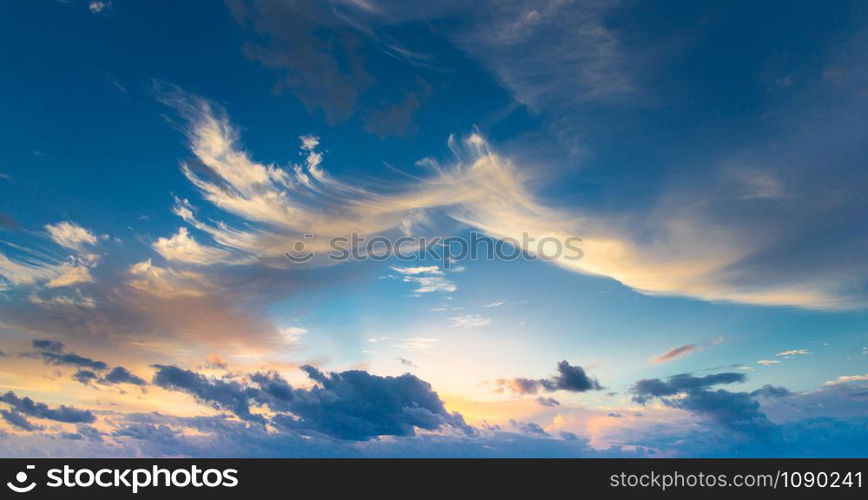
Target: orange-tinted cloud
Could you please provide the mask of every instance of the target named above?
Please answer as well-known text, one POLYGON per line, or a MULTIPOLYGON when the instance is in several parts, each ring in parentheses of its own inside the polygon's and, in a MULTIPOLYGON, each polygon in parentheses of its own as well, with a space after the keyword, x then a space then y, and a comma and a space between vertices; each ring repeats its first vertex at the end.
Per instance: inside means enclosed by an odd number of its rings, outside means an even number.
POLYGON ((700 349, 699 346, 692 344, 688 344, 670 349, 656 357, 652 360, 655 364, 659 364, 668 362, 678 358, 685 357, 700 349))

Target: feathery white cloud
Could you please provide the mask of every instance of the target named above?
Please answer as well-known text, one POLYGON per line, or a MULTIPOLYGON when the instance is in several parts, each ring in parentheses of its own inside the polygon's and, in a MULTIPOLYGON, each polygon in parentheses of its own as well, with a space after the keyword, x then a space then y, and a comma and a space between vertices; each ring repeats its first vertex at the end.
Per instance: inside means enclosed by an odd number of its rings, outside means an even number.
MULTIPOLYGON (((841 281, 810 276, 799 279, 778 280, 771 276, 760 282, 736 271, 737 264, 767 248, 768 242, 736 224, 708 224, 700 210, 684 209, 692 203, 690 199, 664 198, 656 209, 636 217, 618 217, 554 209, 541 204, 530 190, 528 173, 494 152, 479 133, 448 141, 455 160, 445 165, 429 158, 419 163, 432 171, 432 176, 379 193, 356 184, 336 180, 321 167, 322 155, 312 156, 320 143, 308 137, 301 140, 306 163, 285 168, 256 162, 240 147, 238 134, 223 111, 203 99, 172 89, 163 93, 163 101, 174 107, 188 122, 189 146, 201 164, 181 166, 185 175, 207 201, 231 216, 246 221, 244 229, 226 222, 206 223, 197 218, 195 207, 187 200, 177 200, 174 212, 222 246, 275 265, 290 266, 283 254, 301 241, 308 252, 329 253, 329 239, 354 233, 367 236, 394 234, 409 227, 407 220, 427 211, 439 211, 494 238, 522 241, 525 234, 538 242, 547 239, 565 245, 572 237, 581 236, 581 260, 562 255, 551 262, 573 271, 612 278, 645 294, 689 296, 706 300, 828 309, 854 307, 867 299, 853 296, 841 281), (209 175, 197 173, 204 167, 209 175)), ((419 276, 417 293, 454 290, 454 286, 432 276, 419 276)), ((531 245, 523 250, 534 256, 539 250, 531 245)))
POLYGON ((491 324, 491 318, 475 314, 470 314, 468 315, 462 315, 449 318, 450 323, 455 327, 464 328, 476 328, 486 326, 491 324))
POLYGON ((71 264, 67 263, 62 265, 57 269, 59 274, 55 277, 47 282, 46 286, 50 288, 56 288, 65 287, 87 283, 91 283, 95 281, 88 267, 78 264, 71 264))
POLYGON ((758 360, 757 363, 765 366, 769 366, 780 363, 780 361, 776 360, 758 360))
POLYGON ((221 249, 199 244, 193 237, 189 235, 187 228, 180 227, 177 233, 168 238, 161 237, 154 242, 153 247, 161 256, 167 260, 180 262, 197 265, 209 265, 225 261, 231 254, 227 251, 221 249))
POLYGON ((165 268, 154 265, 150 259, 132 265, 129 269, 130 279, 127 284, 134 289, 150 295, 165 298, 199 297, 207 295, 210 285, 205 275, 191 271, 179 271, 169 268, 165 268))
POLYGON ((794 356, 807 355, 811 353, 807 350, 803 349, 793 349, 791 350, 787 350, 776 354, 776 356, 783 357, 790 357, 794 356))
POLYGON ((436 266, 426 266, 410 267, 406 267, 393 266, 391 269, 401 274, 406 275, 432 274, 436 274, 438 275, 443 274, 442 270, 436 266))
POLYGON ((868 374, 859 374, 855 375, 851 375, 839 376, 837 379, 825 382, 825 385, 831 385, 847 383, 852 382, 857 382, 868 381, 868 374))
POLYGON ((63 221, 55 224, 49 224, 45 226, 52 240, 57 244, 64 247, 75 250, 81 250, 84 245, 96 245, 99 239, 89 230, 71 221, 63 221))

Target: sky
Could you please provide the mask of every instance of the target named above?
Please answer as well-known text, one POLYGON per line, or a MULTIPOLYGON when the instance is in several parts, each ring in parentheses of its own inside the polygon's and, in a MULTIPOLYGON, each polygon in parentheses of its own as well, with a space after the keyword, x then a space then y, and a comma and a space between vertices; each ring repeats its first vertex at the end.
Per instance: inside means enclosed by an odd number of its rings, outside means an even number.
POLYGON ((0 17, 0 149, 0 456, 259 457, 865 457, 868 444, 868 54, 868 9, 863 2, 669 2, 626 0, 432 2, 422 5, 392 0, 246 0, 169 2, 24 0, 4 3, 0 17), (459 252, 474 243, 476 255, 459 252))

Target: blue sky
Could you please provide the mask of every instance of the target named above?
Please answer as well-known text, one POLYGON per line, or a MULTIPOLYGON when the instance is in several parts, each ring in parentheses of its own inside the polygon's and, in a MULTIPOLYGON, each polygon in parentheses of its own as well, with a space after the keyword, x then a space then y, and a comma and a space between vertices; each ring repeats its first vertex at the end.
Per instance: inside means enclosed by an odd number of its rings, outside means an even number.
POLYGON ((0 438, 8 455, 394 456, 864 456, 868 352, 866 211, 868 115, 868 13, 858 1, 822 6, 812 2, 693 2, 689 6, 647 1, 437 2, 422 7, 389 0, 169 2, 44 0, 8 3, 2 17, 0 175, 0 438), (449 263, 433 258, 332 262, 326 258, 329 241, 353 233, 371 237, 546 238, 581 238, 582 259, 467 259, 449 263), (303 264, 284 257, 297 241, 315 256, 303 264))

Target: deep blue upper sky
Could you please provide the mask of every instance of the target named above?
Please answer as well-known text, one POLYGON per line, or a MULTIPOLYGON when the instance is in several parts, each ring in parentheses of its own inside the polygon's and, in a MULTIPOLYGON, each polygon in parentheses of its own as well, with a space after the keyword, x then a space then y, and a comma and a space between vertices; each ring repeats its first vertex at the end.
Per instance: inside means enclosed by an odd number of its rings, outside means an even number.
MULTIPOLYGON (((640 379, 733 372, 747 377, 726 394, 761 409, 744 417, 798 437, 805 418, 830 418, 840 427, 866 417, 858 391, 867 378, 868 241, 865 192, 868 187, 868 9, 863 2, 527 2, 433 2, 424 6, 389 0, 173 2, 9 1, 0 16, 0 243, 0 354, 13 360, 0 385, 35 399, 97 409, 95 386, 59 372, 48 382, 23 382, 34 365, 48 374, 63 364, 41 354, 20 356, 38 336, 130 368, 146 380, 155 366, 175 365, 230 380, 261 369, 277 370, 296 387, 322 380, 298 367, 309 363, 325 371, 361 370, 375 377, 408 372, 431 384, 445 404, 475 426, 484 420, 526 434, 522 421, 540 425, 554 442, 539 445, 538 454, 584 454, 591 448, 562 448, 562 433, 574 433, 597 449, 619 446, 624 453, 651 447, 665 455, 784 454, 812 448, 808 441, 762 441, 759 430, 721 422, 720 412, 652 394, 640 409, 640 379), (452 271, 436 260, 364 262, 294 267, 279 256, 302 233, 341 237, 350 228, 371 235, 466 235, 475 230, 495 239, 519 235, 582 237, 585 256, 580 262, 469 261, 452 271), (516 391, 511 379, 545 380, 563 358, 598 378, 603 389, 556 389, 557 409, 536 401, 546 390, 516 391), (680 448, 681 431, 651 431, 655 423, 675 418, 745 437, 737 449, 722 441, 680 448), (296 189, 280 179, 305 172, 318 187, 296 189), (780 401, 752 392, 768 384, 794 392, 780 401), (815 414, 827 396, 846 402, 815 414), (300 150, 302 137, 317 137, 318 146, 300 150), (619 422, 610 414, 647 413, 619 422), (67 401, 62 383, 78 388, 67 401)), ((191 394, 210 407, 230 411, 156 368, 152 403, 178 409, 177 418, 199 415, 184 406, 191 394)), ((403 447, 348 450, 328 428, 312 426, 328 443, 296 454, 405 454, 403 447)), ((148 396, 132 402, 112 392, 129 414, 148 410, 148 396)), ((476 454, 451 442, 441 444, 445 454, 476 454)), ((228 448, 239 454, 273 454, 273 449, 228 448)), ((177 453, 154 444, 147 453, 177 453)), ((200 442, 192 453, 215 454, 200 442)), ((860 453, 845 446, 829 454, 860 453)))

